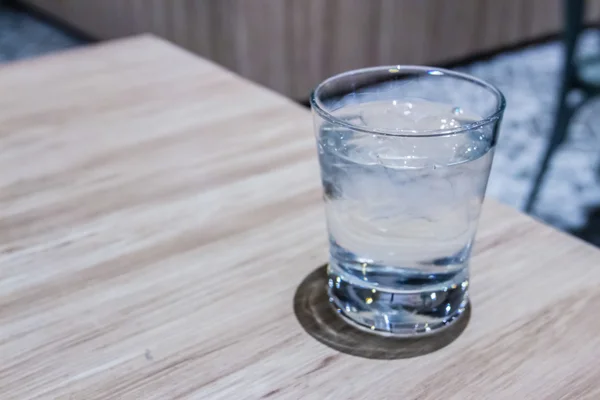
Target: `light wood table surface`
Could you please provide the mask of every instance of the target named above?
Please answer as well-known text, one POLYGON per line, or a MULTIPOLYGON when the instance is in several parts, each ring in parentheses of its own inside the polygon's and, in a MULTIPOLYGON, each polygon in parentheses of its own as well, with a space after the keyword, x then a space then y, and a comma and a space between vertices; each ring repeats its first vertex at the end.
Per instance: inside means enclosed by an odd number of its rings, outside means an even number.
POLYGON ((319 308, 320 272, 313 272, 326 261, 327 243, 315 146, 309 112, 296 104, 153 37, 140 37, 0 67, 0 399, 260 399, 600 399, 600 252, 587 244, 556 231, 491 200, 486 202, 472 264, 470 319, 462 331, 416 341, 372 338, 327 318, 327 308, 319 308))

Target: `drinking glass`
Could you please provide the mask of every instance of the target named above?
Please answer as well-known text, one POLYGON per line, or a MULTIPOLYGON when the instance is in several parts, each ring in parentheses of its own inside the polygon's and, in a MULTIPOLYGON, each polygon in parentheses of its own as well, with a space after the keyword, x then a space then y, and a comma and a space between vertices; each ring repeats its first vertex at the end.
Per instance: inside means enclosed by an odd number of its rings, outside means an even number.
POLYGON ((330 244, 330 258, 327 271, 329 299, 339 314, 366 329, 390 334, 407 336, 434 332, 455 322, 463 313, 468 302, 469 260, 493 157, 499 127, 506 101, 497 88, 472 76, 438 68, 414 66, 387 66, 350 71, 327 79, 314 90, 310 100, 313 112, 330 244))

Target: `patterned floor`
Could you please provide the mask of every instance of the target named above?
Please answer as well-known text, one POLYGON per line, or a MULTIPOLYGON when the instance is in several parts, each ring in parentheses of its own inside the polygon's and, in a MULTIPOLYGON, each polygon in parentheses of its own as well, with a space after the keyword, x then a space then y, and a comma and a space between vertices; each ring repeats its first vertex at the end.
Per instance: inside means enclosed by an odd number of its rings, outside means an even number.
MULTIPOLYGON (((498 55, 490 59, 463 66, 459 69, 491 82, 499 87, 504 93, 508 102, 488 189, 488 195, 514 207, 521 208, 531 184, 532 175, 539 161, 540 153, 551 129, 562 58, 560 42, 552 42, 498 55)), ((552 163, 547 179, 534 212, 537 217, 559 228, 570 231, 600 246, 600 153, 600 100, 587 104, 571 123, 568 142, 559 151, 552 163)), ((82 40, 21 11, 0 7, 0 63, 36 56, 85 44, 82 40)), ((586 32, 581 48, 583 54, 600 49, 600 42, 594 32, 586 32)))
POLYGON ((23 12, 6 6, 2 6, 0 0, 0 63, 28 58, 70 48, 85 44, 82 40, 23 12))
MULTIPOLYGON (((529 191, 533 175, 540 161, 541 152, 551 131, 556 107, 556 99, 563 57, 561 43, 551 42, 500 55, 488 60, 465 66, 460 69, 493 83, 503 91, 508 103, 502 127, 487 194, 517 208, 521 208, 529 191)), ((570 124, 567 143, 560 148, 552 162, 542 191, 533 213, 541 219, 563 229, 577 232, 584 229, 590 215, 600 204, 599 162, 600 158, 600 101, 592 100, 581 109, 570 124)), ((588 31, 583 36, 580 48, 582 55, 600 49, 600 37, 596 32, 588 31)))

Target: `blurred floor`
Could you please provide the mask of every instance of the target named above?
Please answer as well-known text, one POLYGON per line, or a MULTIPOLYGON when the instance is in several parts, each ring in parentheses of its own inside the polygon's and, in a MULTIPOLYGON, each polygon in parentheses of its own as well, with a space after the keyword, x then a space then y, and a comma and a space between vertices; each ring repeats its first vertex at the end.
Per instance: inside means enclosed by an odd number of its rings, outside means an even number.
MULTIPOLYGON (((560 42, 551 42, 503 54, 458 68, 495 84, 505 93, 508 103, 488 189, 488 195, 519 209, 523 206, 544 143, 548 137, 552 123, 562 58, 560 42)), ((547 180, 534 212, 537 217, 564 230, 568 230, 595 244, 600 246, 600 185, 598 176, 600 155, 600 99, 585 106, 571 124, 567 143, 558 152, 551 165, 547 180)), ((82 39, 21 11, 0 6, 0 63, 36 56, 86 44, 82 39)), ((594 32, 585 33, 582 48, 584 53, 600 49, 600 43, 594 32)))
POLYGON ((59 29, 24 12, 7 6, 3 6, 0 0, 0 63, 33 57, 60 50, 66 49, 85 44, 83 40, 59 29))
MULTIPOLYGON (((542 150, 550 134, 554 117, 563 56, 561 42, 550 42, 495 56, 495 57, 458 68, 494 84, 504 92, 508 103, 495 156, 487 194, 520 210, 524 205, 535 172, 539 164, 542 150)), ((534 209, 534 215, 550 224, 578 235, 600 247, 600 98, 585 105, 570 123, 567 141, 557 152, 550 166, 546 181, 534 209)), ((591 30, 584 33, 580 46, 580 52, 585 55, 600 50, 600 33, 591 30)))

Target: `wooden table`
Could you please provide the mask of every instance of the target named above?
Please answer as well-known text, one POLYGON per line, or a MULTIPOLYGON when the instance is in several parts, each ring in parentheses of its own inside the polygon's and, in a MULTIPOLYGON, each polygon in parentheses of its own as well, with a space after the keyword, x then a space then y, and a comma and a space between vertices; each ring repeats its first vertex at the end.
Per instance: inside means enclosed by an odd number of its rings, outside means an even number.
POLYGON ((600 251, 490 200, 486 204, 472 264, 472 313, 464 331, 416 341, 372 338, 340 324, 319 305, 322 275, 314 271, 326 261, 326 237, 312 127, 308 111, 283 98, 155 38, 141 37, 0 67, 0 345, 0 398, 5 399, 159 399, 182 398, 219 399, 267 398, 288 399, 490 399, 600 399, 600 251))

